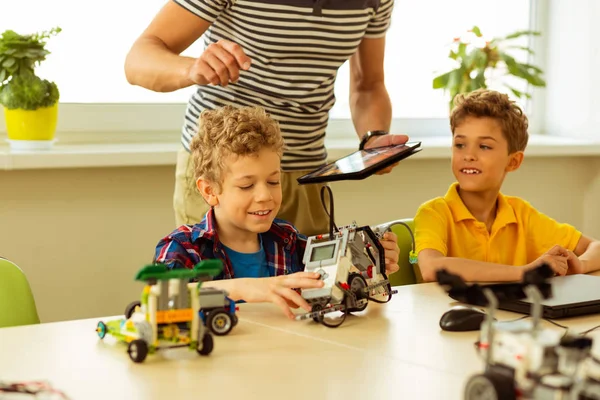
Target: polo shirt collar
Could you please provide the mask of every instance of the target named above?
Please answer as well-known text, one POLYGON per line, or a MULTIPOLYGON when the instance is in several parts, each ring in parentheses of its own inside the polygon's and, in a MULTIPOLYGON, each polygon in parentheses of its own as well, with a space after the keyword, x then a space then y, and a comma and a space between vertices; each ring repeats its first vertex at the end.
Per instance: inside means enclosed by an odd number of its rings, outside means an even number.
MULTIPOLYGON (((465 220, 475 220, 475 218, 465 205, 460 197, 458 193, 459 183, 455 182, 449 188, 444 198, 453 216, 454 222, 459 222, 465 220)), ((512 223, 516 223, 517 221, 513 208, 502 193, 499 193, 497 201, 498 208, 493 228, 499 228, 512 223)))

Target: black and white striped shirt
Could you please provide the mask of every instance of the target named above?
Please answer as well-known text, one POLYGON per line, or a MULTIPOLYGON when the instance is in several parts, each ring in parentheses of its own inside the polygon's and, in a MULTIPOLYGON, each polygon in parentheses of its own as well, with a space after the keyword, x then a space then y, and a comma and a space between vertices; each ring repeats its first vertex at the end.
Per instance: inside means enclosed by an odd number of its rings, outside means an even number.
POLYGON ((189 152, 189 143, 197 131, 197 120, 202 109, 213 109, 224 105, 243 106, 260 105, 279 122, 286 145, 281 165, 284 170, 304 170, 316 168, 324 163, 327 155, 324 142, 329 113, 335 102, 334 83, 338 68, 355 53, 362 39, 383 37, 390 24, 394 0, 174 0, 179 5, 212 24, 203 37, 205 46, 223 39, 237 43, 253 61, 249 71, 241 71, 238 82, 225 87, 208 85, 198 87, 188 102, 182 134, 182 143, 189 152))

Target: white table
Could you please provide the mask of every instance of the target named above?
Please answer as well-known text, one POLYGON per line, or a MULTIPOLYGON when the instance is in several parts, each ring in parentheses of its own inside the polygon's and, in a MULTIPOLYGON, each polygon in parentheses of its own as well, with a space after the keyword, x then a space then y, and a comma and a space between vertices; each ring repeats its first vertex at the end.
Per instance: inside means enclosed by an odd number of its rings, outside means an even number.
MULTIPOLYGON (((482 371, 483 365, 476 354, 473 343, 477 340, 478 332, 445 332, 440 330, 438 323, 440 317, 453 302, 436 283, 400 287, 390 303, 383 305, 371 303, 364 312, 348 318, 340 328, 331 329, 310 321, 288 321, 275 306, 242 304, 239 313, 240 322, 228 336, 215 338, 215 349, 209 357, 202 357, 185 349, 175 349, 149 356, 143 364, 135 364, 127 356, 126 347, 108 336, 101 342, 95 334, 97 319, 91 319, 0 329, 0 378, 11 380, 47 380, 74 399, 152 399, 223 398, 256 399, 382 399, 389 397, 400 399, 461 399, 464 383, 471 374, 482 371)), ((558 321, 579 332, 600 324, 600 315, 558 321)), ((518 318, 519 314, 499 312, 498 317, 502 320, 518 318)))

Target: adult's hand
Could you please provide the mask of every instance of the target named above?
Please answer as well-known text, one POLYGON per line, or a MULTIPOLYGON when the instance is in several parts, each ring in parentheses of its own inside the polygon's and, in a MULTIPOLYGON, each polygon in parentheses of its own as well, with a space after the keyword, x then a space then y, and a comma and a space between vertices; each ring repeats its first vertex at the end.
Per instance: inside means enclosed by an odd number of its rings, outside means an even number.
MULTIPOLYGON (((375 136, 368 141, 365 145, 365 149, 367 148, 371 148, 389 146, 402 144, 406 143, 409 139, 408 135, 404 135, 386 134, 388 135, 375 136)), ((389 173, 395 167, 400 163, 396 163, 381 170, 376 173, 377 175, 381 175, 389 173)))
POLYGON ((240 70, 249 70, 252 61, 245 53, 241 46, 233 42, 226 40, 220 40, 216 43, 210 44, 190 68, 188 74, 188 78, 197 84, 202 85, 210 84, 217 85, 226 86, 230 83, 235 83, 239 80, 240 70))

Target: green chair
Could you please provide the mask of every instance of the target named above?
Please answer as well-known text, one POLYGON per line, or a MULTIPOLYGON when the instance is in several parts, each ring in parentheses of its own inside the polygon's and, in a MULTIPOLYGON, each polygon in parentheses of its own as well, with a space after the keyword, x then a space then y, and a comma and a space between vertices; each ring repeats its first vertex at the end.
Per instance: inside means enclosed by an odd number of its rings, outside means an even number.
POLYGON ((400 249, 400 257, 398 263, 400 270, 390 275, 389 279, 392 286, 397 286, 413 284, 423 280, 420 277, 420 271, 417 265, 409 263, 409 257, 410 253, 413 249, 414 221, 412 218, 389 222, 389 224, 397 223, 390 227, 392 231, 398 238, 398 245, 400 249), (407 225, 398 224, 397 221, 407 225))
POLYGON ((0 257, 0 328, 5 327, 34 324, 40 323, 33 295, 29 284, 26 277, 20 268, 10 261, 0 257))

